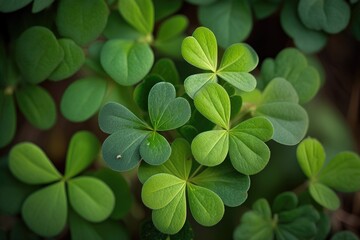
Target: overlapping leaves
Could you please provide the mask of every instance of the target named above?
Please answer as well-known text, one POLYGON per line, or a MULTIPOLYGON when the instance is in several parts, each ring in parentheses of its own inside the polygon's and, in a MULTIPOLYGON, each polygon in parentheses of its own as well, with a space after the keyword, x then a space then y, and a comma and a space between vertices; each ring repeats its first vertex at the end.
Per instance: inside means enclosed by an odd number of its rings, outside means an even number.
POLYGON ((297 158, 301 168, 310 181, 309 188, 310 193, 317 203, 324 207, 335 211, 340 205, 340 201, 336 194, 332 189, 343 192, 352 192, 360 190, 360 159, 358 155, 352 152, 342 152, 337 155, 324 166, 325 160, 325 152, 321 143, 315 139, 307 138, 301 142, 297 149, 297 158))
POLYGON ((241 173, 248 175, 257 173, 263 169, 269 161, 270 155, 270 150, 264 142, 270 140, 273 134, 272 124, 265 117, 257 117, 246 120, 231 128, 230 123, 230 99, 225 89, 216 83, 209 83, 194 95, 194 104, 199 112, 211 121, 222 128, 203 132, 195 137, 191 145, 192 152, 196 160, 201 164, 207 166, 215 166, 221 164, 229 153, 231 162, 235 169, 241 173))
POLYGON ((217 82, 218 78, 219 77, 239 89, 248 92, 254 90, 256 85, 256 80, 249 72, 253 70, 257 65, 258 61, 258 57, 256 53, 249 45, 242 43, 234 44, 227 48, 223 56, 219 68, 217 63, 218 55, 217 41, 213 33, 208 29, 204 27, 199 27, 194 31, 193 35, 184 39, 182 45, 182 54, 185 60, 192 65, 201 69, 212 72, 191 75, 185 79, 184 85, 186 93, 192 98, 195 96, 196 92, 208 83, 217 82))
POLYGON ((113 170, 124 171, 134 168, 138 163, 142 159, 150 164, 158 165, 164 163, 169 157, 171 153, 171 147, 165 138, 156 131, 166 131, 178 128, 183 125, 189 120, 191 112, 189 103, 185 99, 180 97, 176 98, 176 92, 173 85, 165 82, 155 84, 150 91, 148 98, 148 107, 151 126, 137 117, 129 110, 121 104, 113 103, 106 104, 99 113, 99 124, 102 131, 111 134, 104 142, 102 149, 104 159, 113 170))
POLYGON ((187 210, 187 202, 193 216, 197 222, 205 226, 212 226, 219 222, 223 216, 224 212, 224 204, 228 206, 238 206, 246 200, 248 191, 250 184, 249 177, 236 172, 231 166, 225 164, 212 168, 206 168, 202 171, 198 171, 201 166, 198 166, 198 170, 194 170, 190 145, 186 140, 177 138, 172 144, 172 153, 169 160, 161 166, 153 166, 143 163, 139 169, 139 179, 143 184, 142 195, 142 199, 145 205, 153 210, 152 217, 154 225, 163 233, 172 234, 178 233, 185 223, 187 210), (186 199, 187 194, 188 202, 186 199))
POLYGON ((90 165, 99 152, 99 143, 96 137, 89 132, 83 131, 75 134, 71 139, 67 153, 65 173, 63 177, 40 148, 33 144, 27 142, 18 144, 11 149, 9 160, 9 166, 12 173, 20 180, 29 184, 50 184, 29 195, 23 204, 22 209, 22 215, 28 227, 41 236, 50 237, 59 234, 64 228, 67 221, 68 207, 68 200, 74 210, 85 219, 92 222, 100 222, 107 218, 113 211, 115 199, 112 190, 103 182, 93 177, 84 177, 86 176, 74 177, 90 165), (68 191, 64 190, 67 186, 68 191))

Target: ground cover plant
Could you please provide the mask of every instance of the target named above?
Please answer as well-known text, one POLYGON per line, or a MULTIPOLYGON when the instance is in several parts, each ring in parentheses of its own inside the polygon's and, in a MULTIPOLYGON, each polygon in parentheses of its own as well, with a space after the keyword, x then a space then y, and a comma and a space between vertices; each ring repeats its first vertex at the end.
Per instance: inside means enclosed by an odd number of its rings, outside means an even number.
POLYGON ((359 239, 360 220, 359 201, 360 192, 359 121, 360 86, 359 75, 360 5, 357 1, 334 0, 320 1, 296 0, 75 0, 0 0, 0 17, 2 24, 0 44, 0 194, 0 239, 7 239, 199 239, 310 239, 359 239))

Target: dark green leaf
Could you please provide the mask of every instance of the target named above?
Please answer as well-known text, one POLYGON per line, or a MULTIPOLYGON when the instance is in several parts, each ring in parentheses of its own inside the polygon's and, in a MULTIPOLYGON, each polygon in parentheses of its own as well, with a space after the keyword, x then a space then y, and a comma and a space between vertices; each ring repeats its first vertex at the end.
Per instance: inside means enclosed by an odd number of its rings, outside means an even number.
POLYGON ((195 137, 200 133, 198 131, 194 126, 190 125, 185 125, 178 129, 178 131, 182 137, 184 137, 187 141, 192 142, 195 137))
POLYGON ((171 2, 167 0, 153 0, 153 2, 155 10, 155 21, 157 21, 167 17, 173 14, 178 11, 181 7, 182 3, 182 0, 172 0, 171 2))
POLYGON ((55 124, 56 118, 56 108, 55 103, 51 95, 43 88, 39 86, 33 85, 26 85, 25 87, 21 88, 16 91, 16 99, 19 107, 21 111, 32 125, 38 128, 43 130, 51 128, 55 124))
POLYGON ((156 132, 151 132, 147 137, 141 144, 140 147, 140 154, 143 160, 148 163, 152 165, 160 165, 162 164, 169 159, 171 152, 171 148, 167 140, 163 136, 156 132))
POLYGON ((99 36, 104 29, 106 25, 107 19, 109 14, 109 10, 106 4, 103 0, 94 0, 90 1, 86 0, 78 0, 75 2, 71 0, 61 0, 58 6, 56 18, 56 24, 59 32, 61 36, 70 38, 74 40, 77 44, 81 45, 85 45, 94 40, 99 36))
POLYGON ((283 211, 286 211, 294 209, 298 204, 298 199, 296 195, 292 192, 285 192, 283 193, 282 193, 277 196, 276 197, 273 202, 272 209, 274 213, 279 213, 283 211))
POLYGON ((148 96, 151 89, 155 84, 163 81, 163 78, 159 76, 154 74, 149 74, 151 75, 146 76, 144 80, 139 84, 136 87, 133 93, 133 96, 134 100, 141 109, 145 111, 148 111, 148 96))
POLYGON ((230 114, 231 118, 229 119, 233 119, 238 113, 239 115, 242 105, 242 100, 241 96, 237 95, 233 95, 235 96, 230 96, 231 108, 231 112, 230 114))
POLYGON ((64 53, 63 49, 60 45, 52 32, 48 28, 37 26, 35 26, 28 29, 21 34, 16 43, 15 54, 17 64, 25 80, 33 84, 36 84, 41 82, 48 78, 51 74, 58 66, 64 58, 64 53))
POLYGON ((327 235, 329 234, 331 227, 330 217, 326 213, 322 212, 320 212, 320 219, 317 223, 317 232, 314 239, 323 240, 327 239, 327 235))
POLYGON ((103 79, 95 77, 85 77, 87 78, 78 79, 68 86, 63 95, 61 101, 60 108, 62 113, 65 117, 71 121, 76 122, 80 122, 84 121, 88 119, 96 113, 99 109, 106 93, 107 87, 107 82, 103 79))
POLYGON ((150 73, 157 74, 163 78, 166 82, 169 82, 175 85, 179 83, 180 77, 177 69, 173 61, 169 58, 161 58, 155 63, 150 73))
POLYGON ((3 13, 12 12, 18 10, 24 7, 29 4, 33 0, 14 0, 10 1, 5 0, 1 1, 0 2, 0 12, 5 12, 3 13))
POLYGON ((0 148, 5 146, 10 143, 14 136, 16 131, 16 111, 13 96, 9 95, 5 95, 2 91, 0 94, 0 133, 1 131, 0 138, 0 148))
POLYGON ((32 13, 37 13, 43 10, 51 5, 55 0, 34 0, 34 2, 32 8, 32 13))
POLYGON ((331 239, 332 240, 356 240, 360 239, 352 232, 348 231, 339 231, 341 232, 337 232, 331 239))
POLYGON ((251 3, 254 13, 257 19, 261 20, 266 18, 272 15, 278 9, 281 2, 281 0, 252 0, 251 3))

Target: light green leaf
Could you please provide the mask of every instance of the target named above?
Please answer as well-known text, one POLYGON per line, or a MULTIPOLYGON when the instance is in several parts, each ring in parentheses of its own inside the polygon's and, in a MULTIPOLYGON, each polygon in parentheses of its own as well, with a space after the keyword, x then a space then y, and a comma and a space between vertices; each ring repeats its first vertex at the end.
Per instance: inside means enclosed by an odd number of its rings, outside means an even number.
POLYGON ((258 56, 254 49, 249 45, 244 43, 236 43, 238 44, 234 44, 227 48, 222 58, 220 66, 218 71, 221 72, 249 72, 255 69, 259 61, 258 56))
POLYGON ((45 9, 46 8, 47 8, 56 0, 34 0, 32 7, 32 13, 37 13, 45 9))
POLYGON ((153 126, 155 130, 164 131, 174 129, 180 127, 186 123, 190 119, 191 113, 191 109, 189 104, 187 100, 181 97, 176 98, 176 92, 175 87, 170 83, 162 82, 154 85, 150 91, 148 98, 148 107, 150 119, 153 126))
POLYGON ((225 129, 229 129, 230 113, 231 109, 230 104, 230 99, 225 89, 220 85, 216 83, 208 83, 197 92, 194 97, 194 103, 197 110, 209 120, 225 129))
POLYGON ((109 217, 113 210, 115 203, 115 198, 113 193, 111 189, 102 181, 92 177, 78 177, 68 181, 68 187, 69 201, 74 210, 80 215, 87 220, 93 222, 100 222, 104 220, 109 217))
POLYGON ((345 29, 349 22, 350 18, 350 8, 346 1, 342 0, 300 0, 298 6, 298 13, 301 20, 305 26, 311 29, 318 30, 323 30, 326 32, 334 34, 339 32, 345 29))
POLYGON ((173 199, 169 204, 164 207, 160 209, 153 210, 152 215, 153 222, 156 227, 162 232, 168 234, 175 234, 179 232, 185 224, 187 211, 186 210, 186 205, 185 188, 183 188, 173 199))
POLYGON ((309 187, 309 192, 316 202, 322 206, 331 210, 335 210, 339 208, 340 204, 340 201, 338 197, 335 192, 326 186, 320 183, 311 183, 309 187))
POLYGON ((73 39, 76 43, 82 46, 85 45, 94 40, 99 36, 106 26, 107 20, 109 14, 109 10, 104 0, 94 0, 90 1, 86 0, 78 0, 75 2, 71 0, 61 0, 58 5, 56 17, 56 24, 59 32, 61 36, 66 37, 73 39))
POLYGON ((306 134, 309 123, 307 113, 297 102, 297 95, 293 87, 285 79, 277 78, 272 80, 263 93, 262 103, 258 105, 256 111, 254 112, 255 116, 264 116, 272 123, 274 130, 273 139, 277 142, 287 145, 294 145, 300 142, 306 134))
POLYGON ((222 1, 217 1, 212 4, 204 5, 199 7, 199 20, 201 24, 205 26, 210 28, 214 33, 218 40, 220 46, 224 48, 229 46, 234 43, 240 42, 246 39, 250 33, 252 28, 252 18, 251 9, 248 1, 244 0, 224 0, 222 1))
POLYGON ((88 119, 96 113, 99 109, 106 93, 107 87, 107 82, 103 79, 95 77, 85 77, 87 78, 78 79, 68 86, 63 95, 61 100, 60 107, 61 111, 65 118, 71 121, 76 122, 80 122, 84 121, 88 119))
POLYGON ((158 165, 162 164, 168 160, 170 156, 171 152, 171 148, 167 140, 163 136, 156 132, 151 132, 147 137, 141 144, 140 147, 140 154, 143 160, 148 163, 152 165, 158 165))
POLYGON ((167 0, 153 0, 153 2, 155 10, 155 21, 157 21, 167 17, 173 14, 178 11, 181 7, 183 1, 181 0, 173 0, 170 2, 167 0))
POLYGON ((28 197, 24 203, 22 209, 22 216, 25 222, 30 229, 36 233, 44 237, 52 237, 58 235, 64 228, 66 223, 68 210, 67 203, 67 199, 65 189, 65 183, 62 181, 46 187, 35 192, 28 197))
POLYGON ((22 8, 29 4, 33 0, 14 0, 10 1, 2 0, 4 1, 0 1, 0 12, 6 13, 11 12, 13 12, 22 8))
POLYGON ((58 41, 64 52, 64 57, 62 61, 57 67, 51 74, 48 78, 53 81, 57 81, 65 79, 73 75, 78 71, 85 61, 85 56, 83 51, 81 47, 76 44, 73 40, 69 39, 61 39, 58 41))
POLYGON ((86 131, 80 131, 75 133, 71 139, 68 148, 66 160, 65 177, 69 179, 69 178, 74 177, 90 165, 98 154, 100 149, 100 145, 99 141, 93 133, 86 131))
POLYGON ((118 9, 126 21, 136 29, 140 32, 147 35, 152 33, 154 25, 154 8, 153 4, 151 0, 123 0, 119 2, 118 9))
POLYGON ((215 166, 221 164, 225 159, 229 150, 229 136, 227 130, 213 130, 209 131, 203 132, 196 136, 192 142, 191 147, 192 152, 194 157, 196 161, 203 165, 208 166, 215 166))
POLYGON ((315 96, 319 89, 320 83, 320 76, 317 70, 313 67, 309 65, 306 58, 299 50, 292 48, 286 48, 279 53, 276 57, 275 61, 270 59, 266 59, 263 63, 261 71, 261 76, 264 81, 268 84, 273 78, 280 77, 284 78, 290 82, 296 91, 299 97, 300 103, 305 103, 311 100, 315 96))
POLYGON ((51 128, 55 124, 56 118, 56 110, 55 103, 51 95, 43 88, 39 86, 33 85, 26 85, 26 87, 20 88, 16 91, 16 99, 19 107, 21 111, 25 116, 28 121, 34 126, 38 128, 43 130, 51 128))
POLYGON ((212 226, 218 223, 222 218, 224 214, 224 206, 222 201, 220 197, 212 191, 202 187, 189 183, 187 184, 188 196, 189 204, 191 212, 195 220, 200 224, 204 226, 212 226))
POLYGON ((282 27, 288 36, 294 39, 295 46, 301 50, 306 53, 313 53, 318 51, 322 49, 326 45, 327 41, 327 36, 325 33, 307 28, 301 21, 298 15, 297 10, 297 1, 286 1, 284 6, 281 12, 280 18, 282 27))
POLYGON ((175 85, 179 83, 180 77, 177 69, 174 62, 169 58, 161 58, 155 63, 151 71, 152 74, 156 74, 163 78, 166 82, 169 82, 175 85))
POLYGON ((173 201, 178 195, 182 195, 185 191, 186 183, 183 179, 179 179, 178 177, 165 173, 161 173, 154 175, 147 180, 144 184, 142 190, 141 195, 143 203, 148 207, 152 209, 160 209, 165 207, 173 201))
POLYGON ((106 42, 102 49, 101 54, 101 62, 102 66, 107 73, 118 83, 125 86, 130 86, 135 84, 143 79, 150 70, 152 66, 154 61, 154 57, 153 53, 151 49, 148 44, 124 40, 114 39, 106 42))
POLYGON ((319 181, 324 184, 335 189, 335 190, 345 192, 355 192, 360 190, 360 160, 359 156, 355 153, 351 152, 342 152, 337 155, 332 159, 330 161, 323 169, 320 173, 318 177, 319 181))
POLYGON ((11 142, 15 134, 16 130, 16 112, 14 100, 13 96, 9 95, 5 95, 2 91, 0 94, 0 133, 1 131, 0 138, 0 148, 5 146, 11 142))
POLYGON ((257 173, 264 169, 268 162, 270 158, 270 150, 264 142, 258 138, 246 133, 238 131, 232 131, 229 135, 229 153, 231 162, 234 168, 241 173, 248 175, 252 175, 257 173))
POLYGON ((209 83, 216 83, 217 81, 217 79, 216 74, 212 73, 200 73, 202 74, 197 74, 191 75, 186 78, 184 82, 184 87, 187 94, 192 98, 194 98, 195 94, 204 86, 209 83))
POLYGON ((136 167, 141 159, 139 149, 141 144, 148 135, 150 133, 147 131, 129 128, 124 128, 117 131, 109 136, 104 142, 102 146, 102 154, 105 161, 110 168, 117 171, 127 171, 136 167))
POLYGON ((249 134, 263 141, 268 141, 272 138, 273 134, 273 128, 271 122, 264 117, 254 117, 249 119, 242 122, 233 128, 232 127, 231 132, 240 132, 244 133, 249 134))
POLYGON ((17 64, 25 80, 33 84, 36 84, 41 82, 48 78, 51 74, 58 66, 64 58, 64 52, 53 33, 47 28, 38 26, 33 27, 29 28, 21 34, 16 43, 15 52, 15 56, 17 64))
POLYGON ((235 207, 240 205, 246 200, 248 195, 247 192, 250 187, 250 178, 247 176, 239 173, 229 164, 222 164, 216 167, 207 168, 203 171, 191 179, 192 182, 200 186, 208 189, 216 193, 222 200, 226 206, 235 207))
POLYGON ((163 22, 159 27, 156 40, 157 44, 168 41, 182 34, 186 29, 188 25, 188 19, 183 15, 174 15, 163 22))
POLYGON ((316 176, 320 171, 325 161, 325 152, 323 147, 319 141, 315 139, 311 138, 307 138, 300 143, 297 148, 297 156, 298 162, 301 168, 305 174, 308 178, 312 178, 316 176))
POLYGON ((42 150, 37 146, 31 143, 26 142, 15 145, 11 150, 9 157, 9 167, 12 173, 20 180, 26 183, 31 184, 43 184, 52 182, 61 179, 61 175, 54 166, 42 150))
POLYGON ((217 68, 217 42, 214 34, 208 28, 202 27, 198 27, 194 32, 192 36, 186 37, 183 41, 181 48, 182 55, 185 60, 192 65, 204 70, 210 70, 215 72, 217 68))
POLYGON ((255 89, 256 85, 256 80, 254 76, 248 73, 244 72, 219 72, 217 75, 221 78, 228 82, 235 87, 240 90, 242 90, 248 92, 249 92, 255 89))

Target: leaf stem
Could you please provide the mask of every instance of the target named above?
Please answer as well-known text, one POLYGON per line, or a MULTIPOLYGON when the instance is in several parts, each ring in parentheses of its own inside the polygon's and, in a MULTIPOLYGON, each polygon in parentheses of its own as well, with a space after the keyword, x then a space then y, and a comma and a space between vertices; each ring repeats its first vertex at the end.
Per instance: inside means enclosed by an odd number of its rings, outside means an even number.
POLYGON ((196 169, 192 174, 189 179, 193 178, 201 169, 203 166, 204 165, 199 165, 196 169))

